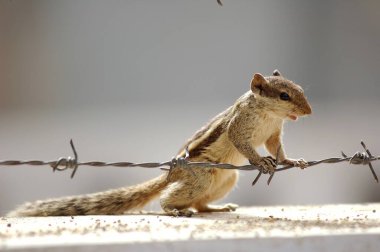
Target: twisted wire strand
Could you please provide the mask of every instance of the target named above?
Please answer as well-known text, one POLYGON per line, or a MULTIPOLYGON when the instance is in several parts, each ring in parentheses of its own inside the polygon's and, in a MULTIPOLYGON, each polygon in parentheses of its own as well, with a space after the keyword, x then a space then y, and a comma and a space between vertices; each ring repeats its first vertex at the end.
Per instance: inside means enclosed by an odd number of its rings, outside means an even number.
MULTIPOLYGON (((208 168, 229 169, 233 169, 247 171, 258 170, 259 172, 251 185, 255 185, 259 179, 261 175, 267 173, 263 168, 252 164, 247 165, 237 166, 231 164, 223 163, 193 162, 188 161, 189 155, 188 149, 187 148, 185 157, 173 158, 172 160, 164 162, 145 162, 141 163, 125 162, 108 162, 98 161, 78 162, 78 155, 72 140, 70 140, 70 144, 75 157, 60 158, 56 161, 49 161, 31 160, 27 161, 15 160, 0 160, 0 166, 17 166, 21 165, 40 166, 45 166, 47 165, 53 168, 53 171, 63 171, 68 169, 72 169, 71 178, 73 178, 79 166, 100 167, 107 167, 111 166, 116 167, 131 167, 154 168, 160 168, 169 171, 168 178, 169 180, 173 169, 179 168, 188 169, 195 177, 195 174, 192 169, 195 168, 208 168)), ((341 152, 342 157, 335 157, 314 161, 307 162, 307 168, 321 164, 332 164, 346 162, 357 165, 368 165, 375 180, 378 184, 378 178, 371 162, 380 160, 380 156, 377 157, 373 156, 362 140, 361 144, 365 151, 366 152, 357 152, 352 156, 348 156, 343 152, 341 152)), ((267 183, 269 185, 275 173, 297 167, 293 165, 286 165, 278 167, 271 173, 267 183)), ((277 156, 275 160, 279 160, 277 156)))

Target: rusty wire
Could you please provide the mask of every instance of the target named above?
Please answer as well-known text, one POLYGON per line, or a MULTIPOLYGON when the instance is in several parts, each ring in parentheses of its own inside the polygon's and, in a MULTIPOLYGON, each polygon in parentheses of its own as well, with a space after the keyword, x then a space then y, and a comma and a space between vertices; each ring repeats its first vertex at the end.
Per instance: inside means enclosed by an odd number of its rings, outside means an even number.
MULTIPOLYGON (((256 166, 252 164, 247 165, 237 166, 231 164, 221 163, 193 162, 189 161, 189 153, 186 149, 186 157, 173 158, 172 160, 164 162, 147 162, 143 163, 121 162, 105 162, 99 161, 79 162, 78 155, 72 140, 70 140, 70 145, 74 155, 74 157, 62 157, 55 161, 47 161, 31 160, 27 161, 13 160, 0 160, 0 166, 16 166, 20 165, 43 166, 48 165, 52 167, 54 172, 57 171, 64 171, 68 169, 72 169, 71 178, 73 178, 79 166, 102 167, 112 166, 117 167, 131 167, 154 168, 160 168, 169 171, 168 178, 169 180, 172 170, 178 168, 187 169, 195 175, 192 168, 207 168, 230 169, 244 170, 245 171, 257 170, 260 171, 252 183, 254 186, 262 174, 269 173, 261 167, 256 166)), ((341 152, 342 157, 336 157, 328 158, 316 161, 307 161, 307 167, 315 166, 319 164, 331 164, 345 162, 357 165, 368 165, 374 179, 378 184, 378 178, 371 162, 380 160, 380 156, 377 157, 373 156, 362 140, 361 144, 364 149, 364 152, 356 152, 353 156, 348 156, 343 152, 341 152)), ((291 165, 280 166, 276 164, 276 168, 269 176, 267 183, 269 185, 275 173, 294 168, 297 166, 291 165)))

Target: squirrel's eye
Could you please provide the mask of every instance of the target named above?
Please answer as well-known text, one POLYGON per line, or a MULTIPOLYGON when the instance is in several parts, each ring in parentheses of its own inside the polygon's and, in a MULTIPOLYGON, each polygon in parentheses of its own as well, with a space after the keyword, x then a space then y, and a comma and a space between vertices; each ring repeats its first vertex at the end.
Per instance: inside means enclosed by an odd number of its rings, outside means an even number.
POLYGON ((280 94, 280 99, 286 101, 290 100, 290 97, 287 93, 283 92, 280 94))

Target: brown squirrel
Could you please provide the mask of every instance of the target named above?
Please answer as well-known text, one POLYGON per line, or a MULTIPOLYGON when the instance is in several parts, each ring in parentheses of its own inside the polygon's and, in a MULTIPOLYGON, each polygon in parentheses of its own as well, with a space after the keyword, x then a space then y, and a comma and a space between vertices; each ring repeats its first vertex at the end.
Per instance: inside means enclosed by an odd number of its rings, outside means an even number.
MULTIPOLYGON (((281 76, 279 71, 275 70, 272 76, 265 77, 258 73, 254 74, 250 90, 243 95, 230 107, 215 117, 186 142, 176 157, 185 157, 185 147, 188 147, 190 161, 218 163, 229 163, 235 165, 241 165, 247 158, 250 163, 261 167, 268 172, 273 172, 276 166, 275 161, 272 157, 261 157, 254 149, 264 144, 269 153, 274 157, 278 156, 278 163, 295 165, 303 168, 308 164, 302 159, 290 159, 286 157, 281 140, 283 124, 285 119, 297 120, 299 116, 309 115, 312 111, 301 87, 281 76)), ((132 186, 91 194, 39 201, 25 204, 8 214, 8 216, 50 216, 73 215, 115 215, 142 208, 153 199, 160 196, 160 203, 163 209, 167 214, 175 216, 190 216, 194 213, 193 209, 199 212, 215 212, 234 211, 238 206, 234 204, 227 204, 223 206, 212 206, 208 204, 221 198, 231 191, 238 179, 238 171, 213 168, 198 168, 192 169, 193 173, 183 169, 172 169, 170 179, 167 179, 167 173, 144 183, 132 186)))

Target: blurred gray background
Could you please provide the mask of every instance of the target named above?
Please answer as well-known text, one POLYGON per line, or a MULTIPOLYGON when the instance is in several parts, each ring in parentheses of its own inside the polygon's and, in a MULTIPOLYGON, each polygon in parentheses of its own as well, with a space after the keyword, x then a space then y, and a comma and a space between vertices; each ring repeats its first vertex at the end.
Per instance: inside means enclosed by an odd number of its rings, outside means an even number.
MULTIPOLYGON (((380 84, 379 80, 380 50, 380 1, 225 0, 222 8, 213 0, 153 1, 36 1, 0 0, 0 159, 31 159, 54 160, 61 156, 72 155, 68 139, 73 138, 82 161, 98 160, 107 161, 165 161, 171 158, 186 139, 212 117, 230 105, 242 94, 248 90, 251 77, 256 71, 268 75, 277 67, 286 77, 302 85, 314 109, 313 116, 286 124, 284 140, 288 155, 293 158, 300 157, 311 160, 340 155, 340 149, 350 154, 361 149, 360 140, 364 139, 374 154, 380 154, 379 127, 380 84)), ((254 189, 250 185, 256 172, 242 172, 238 186, 224 201, 247 205, 305 204, 370 202, 380 200, 380 185, 374 182, 366 166, 323 165, 302 171, 296 169, 277 174, 268 188, 263 178, 254 189)), ((160 174, 160 170, 80 167, 74 180, 69 178, 70 173, 52 173, 49 167, 0 167, 0 216, 25 201, 68 195, 94 192, 138 183, 160 174)), ((380 164, 375 162, 375 169, 380 173, 380 164)))

